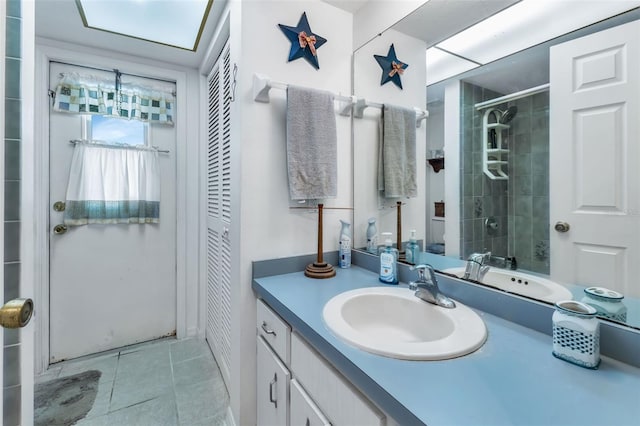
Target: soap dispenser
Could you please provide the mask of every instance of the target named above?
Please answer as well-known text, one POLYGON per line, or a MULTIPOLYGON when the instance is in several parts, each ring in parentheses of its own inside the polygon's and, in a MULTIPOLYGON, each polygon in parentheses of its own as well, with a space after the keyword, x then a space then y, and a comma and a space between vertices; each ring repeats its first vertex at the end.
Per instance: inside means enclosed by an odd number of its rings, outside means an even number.
POLYGON ((340 233, 339 242, 339 268, 349 268, 351 265, 351 236, 350 223, 340 219, 342 225, 340 233))
POLYGON ((391 284, 398 284, 398 276, 397 261, 399 253, 398 250, 392 247, 391 232, 384 232, 382 235, 385 241, 384 242, 385 246, 380 253, 380 269, 379 280, 384 283, 391 284))
POLYGON ((376 223, 376 219, 371 217, 368 221, 368 225, 366 233, 367 241, 366 251, 373 254, 378 254, 378 243, 376 223))
POLYGON ((406 262, 410 264, 415 264, 419 263, 419 258, 420 248, 416 240, 416 230, 414 229, 410 231, 410 240, 407 244, 405 249, 406 257, 406 262))

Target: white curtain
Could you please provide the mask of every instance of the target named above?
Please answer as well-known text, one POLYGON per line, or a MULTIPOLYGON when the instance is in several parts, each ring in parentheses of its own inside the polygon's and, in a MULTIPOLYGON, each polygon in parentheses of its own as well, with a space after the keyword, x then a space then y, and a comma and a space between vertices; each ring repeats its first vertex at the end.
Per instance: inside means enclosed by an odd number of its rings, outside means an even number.
POLYGON ((129 223, 159 223, 160 184, 160 173, 156 149, 141 147, 116 147, 87 142, 78 142, 75 147, 71 167, 66 197, 64 223, 68 225, 129 223))

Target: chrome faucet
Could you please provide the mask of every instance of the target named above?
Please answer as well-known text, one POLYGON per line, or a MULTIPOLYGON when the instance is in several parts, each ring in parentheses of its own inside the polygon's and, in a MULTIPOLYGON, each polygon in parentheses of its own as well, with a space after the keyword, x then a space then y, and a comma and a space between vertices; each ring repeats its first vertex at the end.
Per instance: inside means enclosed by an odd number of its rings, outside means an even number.
POLYGON ((467 260, 466 266, 463 278, 477 281, 481 281, 489 270, 490 266, 488 265, 491 258, 491 252, 487 252, 485 253, 474 253, 469 256, 467 260))
POLYGON ((440 292, 434 270, 432 266, 423 264, 411 267, 411 270, 418 270, 418 279, 409 283, 409 290, 415 290, 415 296, 427 302, 447 308, 455 308, 455 302, 440 292), (425 270, 429 270, 429 279, 425 275, 425 270))

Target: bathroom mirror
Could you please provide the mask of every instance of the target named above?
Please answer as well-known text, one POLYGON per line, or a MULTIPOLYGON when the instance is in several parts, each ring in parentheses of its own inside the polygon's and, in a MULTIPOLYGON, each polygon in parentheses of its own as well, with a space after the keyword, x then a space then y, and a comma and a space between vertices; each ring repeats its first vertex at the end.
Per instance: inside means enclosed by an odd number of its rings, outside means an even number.
MULTIPOLYGON (((426 107, 430 113, 427 122, 417 134, 419 145, 424 143, 424 153, 418 153, 418 166, 425 171, 419 198, 403 200, 402 240, 407 242, 410 229, 418 229, 418 239, 432 252, 444 251, 444 257, 432 253, 424 258, 441 271, 462 275, 465 261, 471 254, 492 251, 491 270, 509 272, 512 265, 527 276, 550 280, 556 262, 567 262, 559 253, 554 253, 552 239, 560 235, 550 211, 550 198, 553 191, 567 183, 561 180, 561 167, 550 168, 549 123, 558 117, 550 107, 549 70, 551 46, 640 19, 637 2, 627 2, 629 11, 581 28, 497 60, 462 63, 460 70, 470 69, 406 94, 406 88, 412 84, 409 78, 413 63, 420 67, 419 59, 411 49, 425 50, 508 6, 504 1, 496 11, 478 10, 475 19, 455 8, 460 2, 451 2, 451 15, 447 16, 445 5, 440 3, 436 13, 424 13, 430 2, 354 52, 354 93, 374 101, 426 107), (385 90, 378 78, 363 71, 372 53, 385 54, 384 47, 394 43, 399 60, 405 59, 410 65, 402 79, 408 78, 404 90, 385 90), (487 162, 503 160, 505 164, 499 169, 508 179, 492 179, 482 170, 487 162), (416 32, 418 18, 422 28, 439 28, 440 32, 421 30, 430 34, 426 40, 416 32), (444 168, 438 171, 426 160, 444 157, 444 168), (494 157, 504 150, 504 158, 494 157), (483 151, 483 144, 494 152, 483 151)), ((391 208, 381 203, 375 192, 376 149, 364 145, 377 139, 375 112, 366 110, 363 119, 354 119, 354 248, 365 249, 367 220, 376 217, 378 235, 385 230, 395 231, 396 212, 391 208)), ((625 314, 606 318, 640 329, 640 282, 624 294, 625 314)), ((576 300, 599 295, 585 293, 584 289, 592 286, 613 288, 603 277, 592 276, 576 282, 559 281, 576 300)), ((551 303, 535 294, 519 293, 527 297, 551 303)), ((596 227, 608 227, 604 214, 596 227)))

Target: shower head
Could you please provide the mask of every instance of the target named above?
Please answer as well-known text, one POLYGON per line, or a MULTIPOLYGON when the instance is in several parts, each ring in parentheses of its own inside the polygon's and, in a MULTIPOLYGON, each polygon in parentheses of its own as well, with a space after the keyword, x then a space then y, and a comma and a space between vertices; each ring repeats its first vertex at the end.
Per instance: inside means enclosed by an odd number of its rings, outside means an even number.
POLYGON ((510 122, 516 116, 517 112, 517 106, 511 106, 506 109, 506 110, 502 112, 500 117, 499 118, 499 122, 502 124, 506 124, 510 122))

